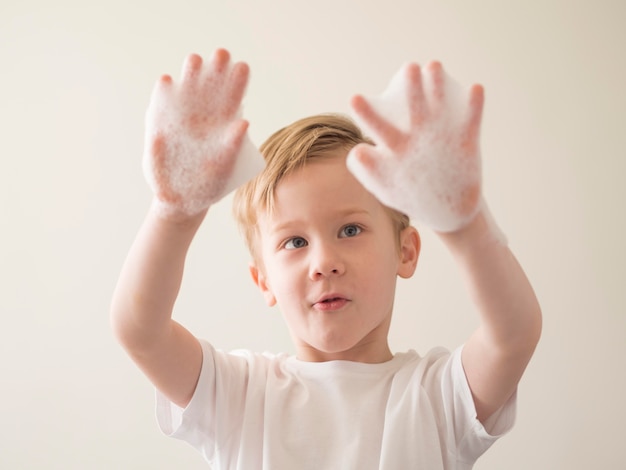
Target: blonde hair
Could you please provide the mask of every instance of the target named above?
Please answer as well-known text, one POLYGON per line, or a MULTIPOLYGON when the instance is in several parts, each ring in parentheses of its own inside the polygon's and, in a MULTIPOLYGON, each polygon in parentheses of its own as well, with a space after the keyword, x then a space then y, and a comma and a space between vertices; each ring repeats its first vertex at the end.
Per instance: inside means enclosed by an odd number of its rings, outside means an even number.
MULTIPOLYGON (((359 143, 372 143, 348 117, 338 114, 321 114, 301 119, 274 133, 261 145, 260 150, 266 162, 266 167, 259 175, 238 189, 235 194, 233 204, 233 213, 245 240, 247 246, 253 258, 258 261, 255 243, 257 236, 257 219, 259 211, 265 210, 271 213, 274 206, 274 195, 276 187, 285 176, 304 166, 309 159, 330 157, 335 151, 343 149, 347 152, 359 143)), ((404 214, 390 208, 386 208, 390 216, 399 240, 400 232, 409 226, 409 218, 404 214)))

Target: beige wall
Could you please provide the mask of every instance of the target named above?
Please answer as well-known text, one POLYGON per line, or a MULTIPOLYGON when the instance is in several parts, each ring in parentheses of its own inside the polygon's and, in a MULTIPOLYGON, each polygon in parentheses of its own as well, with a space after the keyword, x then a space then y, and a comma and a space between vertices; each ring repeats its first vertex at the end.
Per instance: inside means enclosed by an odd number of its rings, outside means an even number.
MULTIPOLYGON (((108 324, 108 304, 121 264, 148 205, 149 193, 141 172, 143 115, 154 80, 163 72, 177 75, 184 55, 193 51, 208 56, 217 45, 229 48, 236 59, 250 62, 252 76, 244 108, 257 144, 279 127, 299 117, 322 111, 345 111, 352 93, 378 94, 403 61, 438 59, 463 83, 483 82, 487 95, 483 134, 486 195, 495 216, 533 282, 544 308, 545 326, 541 344, 521 384, 518 423, 475 467, 480 470, 619 468, 622 464, 626 386, 625 220, 626 120, 626 3, 617 0, 500 2, 496 1, 323 0, 215 1, 1 1, 0 6, 0 223, 0 468, 87 468, 206 468, 190 446, 161 437, 154 422, 152 388, 112 339, 108 324)), ((192 248, 176 318, 220 348, 292 350, 278 311, 266 309, 247 275, 247 255, 233 225, 228 197, 213 209, 192 248)), ((435 345, 458 346, 478 322, 448 255, 432 235, 424 231, 424 250, 417 276, 400 284, 391 341, 394 350, 413 348, 423 352, 435 345)))

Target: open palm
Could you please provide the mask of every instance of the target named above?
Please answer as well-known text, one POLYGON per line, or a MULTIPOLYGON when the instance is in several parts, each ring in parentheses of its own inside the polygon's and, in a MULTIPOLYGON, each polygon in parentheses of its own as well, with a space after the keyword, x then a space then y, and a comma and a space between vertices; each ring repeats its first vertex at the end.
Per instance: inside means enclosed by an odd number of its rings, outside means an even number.
POLYGON ((447 232, 457 230, 469 222, 478 212, 481 199, 481 162, 479 144, 480 125, 483 105, 483 88, 476 84, 466 91, 446 74, 439 62, 432 62, 423 68, 413 63, 406 64, 393 78, 388 88, 378 100, 356 95, 350 103, 355 119, 373 138, 375 145, 361 144, 352 149, 348 158, 348 166, 357 179, 384 204, 403 212, 416 221, 438 231, 447 232))
MULTIPOLYGON (((144 159, 144 171, 159 203, 169 212, 191 215, 201 212, 226 194, 236 161, 246 139, 248 122, 240 118, 240 107, 249 76, 248 66, 244 63, 231 64, 229 52, 219 48, 206 64, 199 55, 192 54, 185 60, 180 82, 176 84, 168 74, 160 78, 153 91, 146 117, 146 137, 144 159)), ((250 145, 245 149, 250 152, 250 145)))

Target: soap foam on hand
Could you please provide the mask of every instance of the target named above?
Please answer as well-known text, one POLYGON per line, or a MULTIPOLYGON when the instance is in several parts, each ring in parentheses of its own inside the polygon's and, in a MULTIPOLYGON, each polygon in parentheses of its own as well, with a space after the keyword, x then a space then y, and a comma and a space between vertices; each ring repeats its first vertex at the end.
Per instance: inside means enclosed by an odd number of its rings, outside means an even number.
POLYGON ((146 127, 143 166, 145 176, 156 197, 159 208, 165 213, 191 215, 198 214, 261 171, 264 165, 263 158, 247 135, 247 122, 241 118, 241 105, 248 79, 248 66, 243 63, 231 64, 229 52, 219 48, 206 64, 198 55, 190 55, 185 62, 181 79, 177 84, 168 76, 163 76, 155 86, 146 115, 146 127))
POLYGON ((422 68, 412 63, 404 65, 394 76, 381 96, 373 99, 354 96, 351 105, 354 119, 375 142, 375 147, 361 144, 352 149, 348 157, 348 167, 358 180, 384 204, 407 214, 414 220, 440 232, 451 232, 461 228, 472 220, 481 208, 481 166, 479 146, 479 132, 483 101, 482 87, 475 85, 467 91, 445 73, 440 64, 434 62, 422 68))

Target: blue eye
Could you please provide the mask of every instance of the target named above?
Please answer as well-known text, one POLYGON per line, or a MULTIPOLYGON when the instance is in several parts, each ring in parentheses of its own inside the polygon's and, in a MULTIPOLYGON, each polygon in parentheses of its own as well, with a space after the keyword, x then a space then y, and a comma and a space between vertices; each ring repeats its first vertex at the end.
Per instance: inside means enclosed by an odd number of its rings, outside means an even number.
POLYGON ((361 233, 362 232, 362 228, 356 225, 350 224, 352 225, 346 225, 346 226, 342 228, 340 235, 342 237, 347 237, 345 238, 353 237, 361 233))
POLYGON ((290 239, 285 243, 284 248, 289 250, 294 249, 302 248, 308 244, 306 240, 300 237, 295 237, 290 239))

